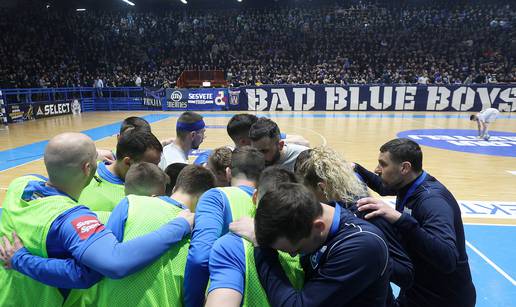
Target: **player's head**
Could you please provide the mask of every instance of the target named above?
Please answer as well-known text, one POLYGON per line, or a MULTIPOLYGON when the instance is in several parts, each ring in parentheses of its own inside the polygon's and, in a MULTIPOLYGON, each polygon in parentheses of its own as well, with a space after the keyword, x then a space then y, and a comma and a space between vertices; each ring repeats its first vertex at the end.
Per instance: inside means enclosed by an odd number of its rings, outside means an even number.
POLYGON ((365 187, 356 177, 354 172, 347 162, 335 151, 328 147, 317 147, 312 149, 310 155, 300 166, 297 173, 302 179, 304 185, 314 192, 319 201, 327 203, 331 201, 336 201, 353 202, 368 195, 365 187))
POLYGON ((160 161, 163 148, 161 143, 150 131, 143 129, 131 129, 121 134, 117 144, 116 155, 117 160, 116 163, 116 167, 122 179, 124 179, 127 172, 131 164, 139 162, 149 162, 157 165, 160 161))
POLYGON ((183 163, 175 163, 168 165, 164 172, 169 176, 169 181, 166 188, 166 195, 171 195, 174 187, 176 185, 177 179, 178 176, 182 169, 186 167, 189 164, 183 163))
POLYGON ((96 159, 97 155, 94 142, 86 135, 79 133, 64 133, 56 136, 51 139, 45 149, 44 156, 44 161, 51 184, 68 193, 72 192, 72 197, 78 197, 81 191, 89 184, 95 173, 97 168, 96 159))
POLYGON ((120 128, 119 135, 120 135, 129 130, 134 129, 144 129, 149 131, 150 132, 151 131, 151 127, 149 123, 144 119, 140 117, 132 116, 128 117, 123 120, 120 128))
POLYGON ((415 174, 419 174, 422 170, 423 155, 420 146, 415 142, 406 138, 398 138, 390 141, 381 146, 378 161, 378 165, 375 171, 380 177, 384 185, 392 189, 398 189, 405 185, 407 180, 415 174))
POLYGON ((471 116, 470 114, 470 121, 476 121, 478 118, 476 114, 472 114, 471 116))
POLYGON ((260 176, 255 192, 253 196, 253 201, 258 205, 259 201, 265 193, 276 188, 279 184, 284 183, 296 183, 298 182, 295 174, 279 166, 270 166, 265 169, 260 176))
POLYGON ((133 163, 127 172, 125 180, 125 194, 128 195, 153 196, 165 195, 165 190, 168 180, 167 176, 157 165, 146 162, 133 163))
POLYGON ((257 149, 264 155, 265 161, 267 166, 273 165, 278 162, 280 158, 282 150, 284 145, 284 141, 280 139, 280 130, 277 124, 273 121, 269 119, 265 118, 260 118, 252 125, 249 132, 249 136, 251 140, 251 146, 257 149))
POLYGON ((178 119, 176 125, 176 135, 183 143, 188 145, 192 149, 198 149, 200 145, 203 141, 205 137, 205 124, 201 115, 197 113, 189 111, 185 111, 187 112, 182 113, 178 119))
POLYGON ((231 161, 231 165, 229 169, 227 169, 228 175, 229 180, 238 179, 245 179, 256 183, 265 167, 265 163, 263 154, 256 149, 252 147, 248 146, 244 146, 235 149, 232 153, 231 161))
POLYGON ((252 125, 258 120, 257 116, 250 114, 235 114, 230 120, 227 125, 227 132, 230 137, 234 143, 236 147, 243 146, 251 145, 251 140, 249 137, 249 132, 252 125))
POLYGON ((283 183, 265 193, 260 200, 256 211, 255 220, 255 231, 258 244, 263 247, 269 247, 286 252, 292 255, 299 254, 308 254, 318 249, 324 241, 322 233, 326 231, 328 226, 322 219, 322 209, 321 205, 317 200, 314 194, 301 184, 291 183, 283 183))
POLYGON ((294 166, 294 171, 297 175, 298 174, 300 166, 307 160, 310 158, 310 155, 312 151, 312 149, 308 149, 301 152, 296 159, 294 166))
POLYGON ((195 165, 188 165, 180 172, 177 178, 176 184, 173 191, 173 195, 176 193, 181 193, 186 194, 194 200, 190 209, 193 212, 199 199, 203 193, 210 189, 215 187, 215 178, 211 171, 201 166, 195 165))
POLYGON ((231 149, 225 146, 221 147, 215 149, 210 155, 206 166, 215 176, 216 181, 215 185, 219 187, 230 186, 230 181, 228 178, 226 170, 227 168, 231 167, 232 153, 231 149))

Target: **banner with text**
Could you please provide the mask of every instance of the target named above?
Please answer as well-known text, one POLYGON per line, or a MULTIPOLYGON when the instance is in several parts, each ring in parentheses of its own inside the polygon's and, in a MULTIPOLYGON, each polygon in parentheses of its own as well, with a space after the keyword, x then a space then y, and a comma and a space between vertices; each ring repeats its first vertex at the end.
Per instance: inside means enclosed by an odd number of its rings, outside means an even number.
POLYGON ((227 109, 228 95, 228 89, 224 88, 211 88, 207 89, 166 89, 166 104, 163 108, 163 110, 172 111, 184 111, 188 110, 199 111, 219 111, 227 109))
POLYGON ((229 109, 234 110, 266 111, 402 111, 479 111, 491 107, 504 111, 516 111, 516 84, 510 84, 498 85, 493 84, 489 85, 478 85, 464 86, 460 85, 436 86, 397 85, 393 86, 367 85, 352 85, 348 86, 328 85, 275 85, 255 87, 243 87, 229 90, 229 109))

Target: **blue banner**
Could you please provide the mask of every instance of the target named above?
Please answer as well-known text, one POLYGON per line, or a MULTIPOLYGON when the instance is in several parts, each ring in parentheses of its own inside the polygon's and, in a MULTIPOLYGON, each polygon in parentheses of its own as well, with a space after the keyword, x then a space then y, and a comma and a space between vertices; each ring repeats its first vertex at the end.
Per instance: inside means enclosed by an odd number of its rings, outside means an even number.
POLYGON ((373 85, 352 85, 348 86, 328 85, 275 85, 255 87, 245 87, 229 90, 229 109, 234 110, 259 111, 399 111, 480 111, 490 107, 497 108, 502 111, 516 111, 516 85, 504 84, 505 85, 490 84, 465 86, 461 85, 437 86, 397 85, 393 86, 373 85))
POLYGON ((167 89, 166 94, 166 103, 163 107, 163 110, 168 111, 184 111, 188 110, 197 111, 218 111, 227 110, 228 96, 228 89, 224 88, 208 88, 206 89, 167 89))

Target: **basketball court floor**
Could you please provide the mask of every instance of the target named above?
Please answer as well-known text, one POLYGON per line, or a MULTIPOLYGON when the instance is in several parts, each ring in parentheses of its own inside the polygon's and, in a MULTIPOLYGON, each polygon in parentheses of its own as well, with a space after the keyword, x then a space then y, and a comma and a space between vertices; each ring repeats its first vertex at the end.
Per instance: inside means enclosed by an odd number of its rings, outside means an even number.
MULTIPOLYGON (((362 112, 331 113, 327 112, 279 112, 275 113, 260 113, 256 115, 269 117, 277 122, 283 132, 302 135, 311 142, 311 146, 328 145, 342 154, 347 160, 356 162, 371 170, 376 166, 379 146, 397 136, 410 138, 422 145, 424 160, 423 165, 425 170, 437 178, 450 189, 460 203, 466 232, 467 246, 473 277, 477 292, 477 306, 516 306, 516 205, 516 114, 502 113, 491 127, 491 138, 488 142, 476 139, 476 123, 471 122, 467 113, 383 112, 366 113, 362 112)), ((47 141, 56 134, 67 131, 84 132, 95 140, 98 147, 112 149, 116 148, 116 134, 121 120, 128 116, 142 116, 151 123, 153 131, 159 139, 175 137, 175 122, 180 113, 142 112, 92 112, 37 120, 0 127, 0 202, 4 199, 7 186, 11 180, 23 174, 38 173, 45 175, 42 154, 47 141)), ((227 122, 234 113, 203 113, 207 127, 207 137, 200 150, 214 148, 231 143, 225 129, 227 122)))

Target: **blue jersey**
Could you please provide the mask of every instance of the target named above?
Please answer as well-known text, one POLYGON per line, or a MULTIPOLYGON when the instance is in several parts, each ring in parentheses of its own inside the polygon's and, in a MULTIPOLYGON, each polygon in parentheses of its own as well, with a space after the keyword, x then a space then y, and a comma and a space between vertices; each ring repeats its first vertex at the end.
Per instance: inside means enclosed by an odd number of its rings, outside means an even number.
POLYGON ((246 265, 244 245, 241 237, 233 233, 228 233, 217 240, 213 246, 210 254, 209 263, 210 281, 209 292, 219 288, 227 288, 235 290, 244 295, 246 269, 246 265))
POLYGON ((124 180, 114 174, 111 173, 107 168, 106 162, 102 162, 98 164, 97 172, 98 176, 107 181, 114 184, 124 185, 124 180))
MULTIPOLYGON (((185 304, 187 307, 194 306, 201 306, 204 302, 204 296, 209 274, 208 266, 210 250, 217 239, 228 232, 229 225, 232 221, 231 209, 226 195, 220 189, 215 188, 209 190, 202 195, 197 205, 195 216, 195 224, 191 239, 189 252, 186 265, 184 285, 185 295, 185 304)), ((255 188, 249 186, 238 186, 252 197, 255 188)))
POLYGON ((208 149, 199 154, 197 158, 194 160, 194 164, 202 166, 208 162, 209 157, 213 151, 214 150, 208 149))

